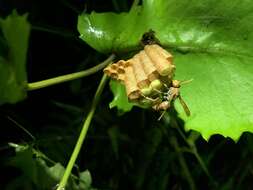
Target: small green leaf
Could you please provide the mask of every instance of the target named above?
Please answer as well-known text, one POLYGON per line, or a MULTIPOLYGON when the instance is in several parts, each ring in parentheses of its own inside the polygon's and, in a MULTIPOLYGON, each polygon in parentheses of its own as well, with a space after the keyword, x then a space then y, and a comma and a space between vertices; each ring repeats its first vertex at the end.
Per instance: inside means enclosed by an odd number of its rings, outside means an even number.
POLYGON ((79 177, 80 177, 79 189, 87 189, 87 190, 91 188, 92 180, 90 172, 88 170, 84 170, 86 171, 81 172, 79 177))
MULTIPOLYGON (((113 14, 115 13, 101 13, 83 14, 79 16, 78 23, 78 28, 82 39, 99 51, 105 53, 113 51, 120 52, 130 52, 134 50, 140 49, 139 42, 142 35, 150 29, 156 31, 156 36, 164 47, 170 49, 173 53, 175 59, 176 71, 176 79, 181 80, 194 79, 192 83, 181 87, 182 95, 189 107, 192 114, 190 117, 186 117, 184 111, 176 100, 176 108, 180 116, 185 122, 185 126, 188 130, 193 129, 199 131, 206 140, 213 134, 220 134, 226 137, 230 137, 237 140, 244 131, 253 132, 253 98, 252 94, 253 90, 253 21, 253 2, 246 0, 236 0, 232 1, 226 0, 208 0, 204 1, 200 0, 183 0, 179 1, 169 0, 143 0, 143 6, 134 7, 129 13, 113 14)), ((117 102, 113 101, 112 106, 120 107, 117 102)), ((118 96, 116 89, 113 95, 118 96)), ((125 101, 124 106, 128 105, 125 101)))
POLYGON ((37 184, 38 180, 38 172, 35 160, 33 158, 33 154, 32 149, 28 146, 24 149, 25 146, 20 145, 22 146, 20 147, 22 148, 18 147, 15 149, 19 152, 16 152, 17 154, 11 161, 9 164, 18 168, 21 170, 26 178, 30 180, 34 183, 37 184))
POLYGON ((110 87, 113 93, 114 97, 111 103, 109 104, 110 108, 118 107, 116 108, 121 112, 127 112, 131 110, 134 105, 133 103, 129 103, 128 98, 126 95, 126 91, 124 85, 123 85, 118 82, 114 80, 111 80, 110 83, 110 87))
POLYGON ((62 177, 64 173, 65 169, 60 163, 56 163, 56 164, 49 168, 48 170, 48 174, 56 181, 60 181, 60 180, 62 177))
POLYGON ((26 96, 27 76, 26 75, 26 57, 28 46, 28 41, 30 30, 30 25, 27 21, 27 14, 20 16, 15 11, 5 19, 0 19, 0 28, 2 36, 0 36, 0 105, 6 103, 15 103, 19 101, 24 99, 26 96))
MULTIPOLYGON (((43 153, 35 149, 28 145, 17 144, 13 143, 9 143, 9 146, 15 149, 16 154, 11 160, 8 164, 14 167, 18 168, 22 171, 21 175, 16 177, 15 181, 19 181, 19 184, 13 185, 13 187, 18 187, 18 189, 26 189, 27 186, 36 187, 37 190, 51 189, 55 188, 61 179, 64 173, 65 169, 60 163, 53 163, 53 166, 51 160, 46 157, 43 153), (20 180, 24 178, 26 180, 20 180)), ((67 188, 71 190, 92 189, 91 185, 92 181, 91 176, 88 170, 80 173, 78 177, 73 175, 72 174, 68 182, 67 188)))

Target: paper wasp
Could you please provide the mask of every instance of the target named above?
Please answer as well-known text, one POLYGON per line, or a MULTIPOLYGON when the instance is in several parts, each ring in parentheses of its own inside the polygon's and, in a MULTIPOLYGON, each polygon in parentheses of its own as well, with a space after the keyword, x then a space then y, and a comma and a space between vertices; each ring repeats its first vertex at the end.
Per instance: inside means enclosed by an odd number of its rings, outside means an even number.
POLYGON ((165 90, 161 91, 157 89, 154 89, 155 93, 156 91, 158 95, 158 97, 154 99, 146 96, 144 98, 151 101, 152 103, 152 108, 157 111, 163 111, 161 115, 158 119, 159 120, 162 118, 165 113, 171 106, 172 102, 178 98, 187 116, 190 116, 190 111, 187 105, 183 99, 180 94, 180 88, 182 84, 185 84, 190 82, 193 80, 181 81, 177 80, 173 80, 171 83, 171 86, 169 87, 165 84, 164 83, 165 90))

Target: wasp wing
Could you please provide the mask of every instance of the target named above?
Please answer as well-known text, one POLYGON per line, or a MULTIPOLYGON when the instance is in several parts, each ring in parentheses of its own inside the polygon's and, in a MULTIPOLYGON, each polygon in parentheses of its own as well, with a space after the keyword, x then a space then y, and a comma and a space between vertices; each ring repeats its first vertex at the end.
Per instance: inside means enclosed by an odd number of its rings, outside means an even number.
POLYGON ((182 105, 183 108, 187 116, 190 116, 191 114, 189 109, 187 105, 180 95, 178 97, 181 105, 182 105))

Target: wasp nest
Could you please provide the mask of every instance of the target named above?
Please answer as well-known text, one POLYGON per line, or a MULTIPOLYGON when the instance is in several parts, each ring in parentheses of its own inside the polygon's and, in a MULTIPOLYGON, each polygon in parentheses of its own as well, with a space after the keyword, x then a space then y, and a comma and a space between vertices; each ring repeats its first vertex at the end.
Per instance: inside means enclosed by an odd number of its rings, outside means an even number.
POLYGON ((163 48, 156 44, 151 45, 146 45, 143 50, 138 53, 128 60, 121 60, 116 63, 110 65, 104 69, 104 73, 105 73, 112 78, 124 83, 129 100, 135 100, 140 98, 144 95, 149 95, 154 88, 158 88, 161 83, 161 79, 164 83, 168 83, 172 80, 176 66, 173 63, 173 56, 163 48))

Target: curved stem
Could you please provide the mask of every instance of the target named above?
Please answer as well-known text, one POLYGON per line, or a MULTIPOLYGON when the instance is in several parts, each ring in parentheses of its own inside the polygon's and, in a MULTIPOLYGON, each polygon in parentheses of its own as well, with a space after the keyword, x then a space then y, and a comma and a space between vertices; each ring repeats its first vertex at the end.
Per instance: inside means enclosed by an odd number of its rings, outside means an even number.
POLYGON ((57 35, 65 37, 69 37, 78 39, 78 35, 77 37, 75 34, 74 35, 72 31, 61 31, 64 29, 60 28, 54 28, 46 26, 41 26, 32 24, 34 25, 31 26, 33 30, 44 32, 47 32, 48 33, 57 35))
POLYGON ((113 55, 112 53, 106 60, 99 64, 89 69, 82 71, 74 73, 64 75, 48 79, 36 82, 28 83, 27 88, 28 91, 39 89, 53 85, 59 84, 65 82, 77 79, 88 76, 97 72, 102 69, 110 63, 115 57, 114 53, 113 55))
POLYGON ((176 127, 175 127, 178 132, 185 142, 189 147, 189 149, 188 153, 190 153, 194 155, 199 163, 201 167, 209 179, 210 181, 214 183, 214 181, 211 175, 210 174, 208 169, 198 152, 196 146, 194 142, 196 141, 193 139, 197 139, 199 136, 199 134, 195 134, 191 133, 190 138, 189 136, 188 140, 180 128, 175 120, 172 121, 173 123, 176 127))
POLYGON ((131 10, 136 7, 137 7, 140 1, 141 0, 134 0, 131 6, 131 10))
POLYGON ((174 137, 171 137, 170 143, 171 143, 175 150, 178 156, 178 160, 180 165, 181 165, 182 170, 186 180, 187 180, 188 184, 189 184, 189 188, 192 190, 196 190, 196 186, 194 181, 192 177, 186 162, 184 157, 180 150, 176 137, 172 136, 174 137))
POLYGON ((19 128, 23 131, 34 141, 37 139, 32 135, 32 133, 28 131, 25 127, 20 124, 12 118, 10 116, 6 116, 8 120, 10 120, 12 122, 19 128))
POLYGON ((119 4, 117 0, 112 0, 112 2, 114 9, 118 12, 120 12, 120 8, 119 4))
POLYGON ((64 190, 64 189, 66 185, 72 169, 74 165, 79 153, 82 146, 83 142, 85 138, 90 124, 92 119, 97 105, 99 101, 100 97, 105 85, 107 80, 107 76, 104 74, 102 78, 95 94, 94 98, 92 102, 91 108, 86 118, 84 123, 79 137, 76 144, 73 152, 69 161, 66 169, 58 187, 57 186, 57 190, 64 190))

